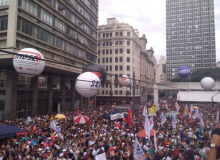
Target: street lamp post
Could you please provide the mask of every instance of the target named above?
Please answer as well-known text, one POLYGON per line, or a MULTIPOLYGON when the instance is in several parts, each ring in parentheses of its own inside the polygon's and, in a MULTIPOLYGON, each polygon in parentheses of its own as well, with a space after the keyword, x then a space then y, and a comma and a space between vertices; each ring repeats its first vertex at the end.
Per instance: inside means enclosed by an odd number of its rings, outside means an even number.
POLYGON ((110 91, 111 101, 111 105, 113 105, 112 102, 113 104, 112 100, 113 96, 112 98, 113 94, 112 89, 112 84, 110 84, 110 91))
POLYGON ((132 107, 132 111, 133 119, 135 119, 135 71, 133 71, 133 94, 132 107))
POLYGON ((135 79, 135 72, 133 72, 133 94, 132 107, 132 111, 133 119, 135 119, 135 89, 137 88, 138 90, 137 86, 138 88, 139 83, 138 79, 136 82, 135 79))

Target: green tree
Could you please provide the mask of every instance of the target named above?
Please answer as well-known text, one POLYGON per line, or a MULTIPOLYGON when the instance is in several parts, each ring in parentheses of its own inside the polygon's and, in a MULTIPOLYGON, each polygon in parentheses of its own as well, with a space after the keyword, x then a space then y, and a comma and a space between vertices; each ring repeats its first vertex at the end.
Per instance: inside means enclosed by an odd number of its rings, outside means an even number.
POLYGON ((196 71, 191 74, 191 81, 194 82, 199 82, 205 77, 211 77, 215 80, 220 80, 220 68, 210 68, 206 69, 200 69, 196 71))
POLYGON ((177 77, 173 79, 171 79, 171 82, 188 82, 192 81, 188 78, 183 78, 177 77))

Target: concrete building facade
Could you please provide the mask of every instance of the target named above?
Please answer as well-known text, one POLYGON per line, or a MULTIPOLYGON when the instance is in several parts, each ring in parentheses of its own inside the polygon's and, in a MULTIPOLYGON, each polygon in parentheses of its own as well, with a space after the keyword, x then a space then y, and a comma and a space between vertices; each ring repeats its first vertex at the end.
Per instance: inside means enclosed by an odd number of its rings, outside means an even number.
POLYGON ((218 67, 220 67, 220 61, 218 61, 216 65, 218 67))
POLYGON ((166 82, 167 78, 166 77, 166 61, 164 56, 161 56, 159 62, 159 64, 157 66, 156 73, 156 77, 155 82, 158 83, 162 83, 166 82))
MULTIPOLYGON (((121 23, 115 18, 109 18, 106 25, 102 25, 98 27, 99 38, 98 47, 99 47, 98 54, 98 61, 101 65, 105 66, 106 70, 109 74, 118 75, 119 78, 123 75, 127 75, 128 77, 133 78, 133 72, 135 72, 135 79, 140 81, 135 87, 136 88, 135 93, 136 101, 143 101, 147 100, 147 97, 152 90, 148 90, 149 88, 153 89, 154 75, 154 67, 153 58, 154 52, 152 48, 150 50, 146 50, 147 44, 147 40, 145 35, 139 38, 139 34, 138 30, 134 29, 126 23, 121 23)), ((103 87, 99 94, 97 99, 99 104, 110 104, 112 100, 112 102, 117 104, 130 103, 133 93, 132 86, 121 86, 115 81, 115 77, 112 75, 110 82, 106 83, 103 87)))
POLYGON ((192 72, 202 68, 211 68, 216 67, 216 57, 215 34, 215 28, 214 5, 214 0, 166 0, 166 44, 167 76, 167 82, 174 78, 178 77, 177 71, 180 66, 189 66, 192 72))
POLYGON ((46 59, 53 61, 55 63, 46 62, 46 67, 42 74, 33 78, 28 78, 17 74, 13 67, 12 60, 12 55, 1 52, 0 57, 0 78, 1 82, 0 87, 0 118, 7 118, 24 117, 30 115, 35 115, 38 113, 50 113, 57 110, 58 103, 61 103, 61 110, 68 110, 78 106, 83 103, 83 99, 75 90, 75 84, 74 79, 82 72, 82 68, 92 62, 96 62, 97 54, 97 35, 98 13, 98 0, 71 0, 67 1, 53 0, 46 0, 42 1, 36 0, 4 0, 0 2, 0 21, 1 25, 0 34, 0 47, 7 51, 16 52, 21 49, 26 48, 34 48, 40 51, 46 59), (55 64, 59 62, 64 64, 55 64))
POLYGON ((154 58, 154 52, 153 48, 146 50, 147 44, 147 40, 145 35, 144 35, 138 39, 142 47, 140 59, 140 80, 141 80, 139 84, 141 86, 139 86, 141 93, 141 101, 145 101, 153 95, 153 89, 152 91, 153 85, 153 84, 155 81, 155 74, 153 58, 154 58))
MULTIPOLYGON (((117 74, 120 78, 122 75, 126 75, 132 78, 133 74, 133 70, 135 73, 135 78, 140 80, 140 60, 141 46, 139 42, 139 31, 130 26, 126 23, 121 23, 115 18, 109 18, 106 25, 102 25, 98 27, 98 63, 104 66, 109 74, 117 74)), ((115 81, 115 77, 113 75, 110 82, 105 84, 102 88, 97 96, 97 100, 99 104, 106 104, 110 103, 110 93, 112 90, 113 94, 112 99, 113 103, 119 104, 126 101, 126 98, 130 96, 132 91, 130 86, 126 87, 120 85, 115 81)), ((140 100, 140 90, 136 89, 136 98, 140 100)))

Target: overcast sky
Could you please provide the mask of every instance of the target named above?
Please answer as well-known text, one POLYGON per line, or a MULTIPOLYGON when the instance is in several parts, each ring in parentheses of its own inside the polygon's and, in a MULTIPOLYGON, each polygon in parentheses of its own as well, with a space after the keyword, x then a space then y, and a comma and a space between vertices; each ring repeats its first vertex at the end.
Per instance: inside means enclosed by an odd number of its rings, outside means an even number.
MULTIPOLYGON (((148 41, 147 48, 153 47, 156 59, 159 60, 161 56, 166 56, 166 27, 165 8, 166 0, 99 0, 99 25, 107 24, 107 18, 111 18, 113 17, 117 18, 120 22, 124 22, 130 24, 134 28, 139 30, 140 36, 144 34, 146 35, 148 41)), ((220 61, 220 47, 220 0, 215 0, 215 15, 216 37, 216 49, 217 61, 220 61)))

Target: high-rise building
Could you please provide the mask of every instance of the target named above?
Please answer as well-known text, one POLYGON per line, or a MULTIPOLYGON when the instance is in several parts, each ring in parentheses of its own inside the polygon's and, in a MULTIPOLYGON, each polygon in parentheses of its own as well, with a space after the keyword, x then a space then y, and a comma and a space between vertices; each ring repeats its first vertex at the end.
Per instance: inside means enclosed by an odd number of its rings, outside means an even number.
POLYGON ((28 78, 17 74, 13 67, 12 60, 12 55, 1 52, 0 57, 0 107, 0 120, 2 115, 6 118, 24 117, 30 115, 35 115, 38 113, 50 113, 56 110, 59 102, 62 110, 68 110, 79 104, 78 102, 82 102, 80 95, 75 90, 75 85, 74 80, 82 71, 83 67, 92 62, 96 62, 97 52, 97 35, 98 13, 98 0, 67 0, 63 1, 59 0, 1 0, 0 3, 0 47, 8 51, 15 52, 24 48, 34 48, 38 50, 44 55, 45 59, 53 61, 55 63, 46 62, 46 66, 42 74, 33 78, 28 78), (56 64, 59 62, 64 64, 56 64))
MULTIPOLYGON (((122 75, 126 75, 132 78, 133 74, 133 71, 135 71, 135 78, 139 80, 140 78, 140 60, 141 46, 139 42, 139 32, 128 24, 126 23, 121 23, 115 18, 107 18, 107 24, 98 27, 98 62, 105 67, 107 72, 111 74, 117 74, 120 78, 122 75)), ((97 100, 101 105, 102 103, 106 104, 110 103, 110 96, 111 96, 110 92, 114 92, 113 93, 112 101, 117 104, 121 104, 121 103, 126 101, 126 97, 131 96, 132 91, 130 86, 126 87, 120 85, 114 81, 116 77, 112 76, 110 83, 106 83, 104 87, 100 90, 97 96, 97 100), (112 89, 110 88, 112 84, 112 89)), ((140 90, 136 89, 136 100, 140 99, 140 90)))
POLYGON ((214 0, 166 0, 166 43, 167 77, 167 81, 169 81, 177 76, 178 67, 188 65, 193 73, 196 69, 206 68, 211 68, 216 67, 216 57, 215 34, 215 29, 214 6, 214 0))

